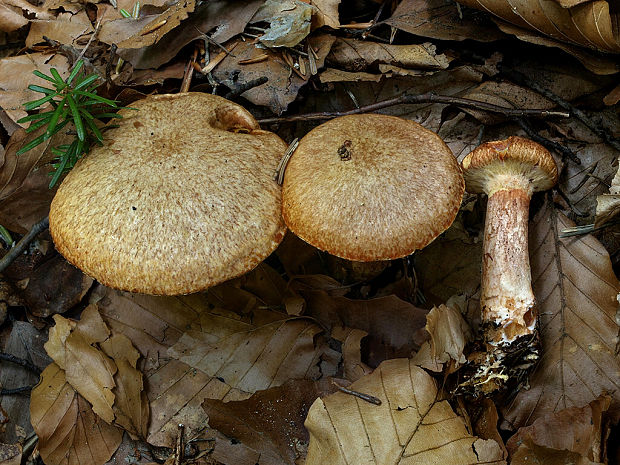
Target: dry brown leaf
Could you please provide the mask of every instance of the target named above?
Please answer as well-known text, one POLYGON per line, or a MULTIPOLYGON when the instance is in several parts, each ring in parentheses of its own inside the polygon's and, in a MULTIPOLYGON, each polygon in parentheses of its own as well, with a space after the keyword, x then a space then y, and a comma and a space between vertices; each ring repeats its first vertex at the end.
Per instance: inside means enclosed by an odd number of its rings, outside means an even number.
POLYGON ((262 44, 268 47, 293 47, 299 44, 310 33, 311 19, 314 8, 306 2, 298 0, 266 0, 253 17, 251 23, 262 22, 269 22, 270 25, 258 39, 262 44))
POLYGON ((21 9, 2 3, 0 6, 0 31, 5 32, 11 32, 15 31, 24 26, 30 22, 22 15, 21 9))
POLYGON ((310 4, 314 6, 317 10, 313 16, 313 29, 315 29, 323 26, 327 26, 335 29, 340 26, 339 15, 339 10, 338 10, 341 0, 310 0, 310 4))
MULTIPOLYGON (((301 87, 306 84, 310 76, 310 72, 303 78, 294 73, 279 53, 267 50, 259 50, 250 42, 239 41, 234 50, 234 56, 229 55, 213 70, 213 74, 216 79, 232 86, 236 82, 248 82, 258 78, 267 77, 269 82, 251 89, 241 94, 248 100, 256 105, 267 106, 276 114, 281 114, 296 97, 301 87), (253 58, 260 53, 269 55, 267 59, 257 63, 245 64, 238 63, 253 58), (235 81, 230 80, 235 76, 235 81)), ((330 35, 325 34, 312 36, 307 39, 318 57, 316 60, 317 68, 321 68, 335 38, 330 35)))
POLYGON ((126 18, 106 22, 101 28, 98 37, 103 42, 116 45, 120 48, 142 48, 158 42, 169 32, 176 28, 188 15, 194 11, 195 5, 195 0, 179 0, 162 13, 153 15, 148 15, 138 19, 126 18))
POLYGON ((386 77, 381 74, 375 74, 364 72, 350 72, 332 68, 328 68, 319 74, 320 83, 353 82, 379 82, 386 77))
POLYGON ((612 17, 618 14, 610 11, 610 4, 605 0, 595 0, 569 8, 565 8, 552 1, 530 0, 459 0, 459 2, 473 8, 491 12, 500 18, 521 27, 526 27, 557 40, 592 48, 605 52, 620 53, 620 40, 617 28, 612 17))
POLYGON ((620 361, 616 352, 617 324, 615 319, 617 304, 616 297, 620 289, 620 283, 613 272, 608 254, 601 244, 591 236, 559 239, 559 234, 563 229, 575 225, 549 203, 538 213, 530 228, 530 250, 533 290, 538 302, 542 355, 530 378, 530 389, 520 391, 512 402, 503 407, 504 417, 513 429, 531 424, 544 415, 570 407, 580 407, 607 392, 612 395, 611 414, 616 419, 620 413, 620 361))
MULTIPOLYGON (((45 368, 51 361, 43 347, 46 337, 45 333, 36 329, 29 322, 13 321, 10 335, 3 338, 1 350, 28 361, 41 369, 45 368)), ((0 443, 12 443, 21 442, 33 432, 28 411, 29 400, 28 396, 12 395, 0 396, 0 421, 0 443), (2 418, 4 414, 7 418, 2 418)), ((8 389, 37 384, 38 380, 37 375, 17 365, 7 362, 0 362, 0 387, 8 389)))
POLYGON ((118 369, 115 375, 116 388, 114 388, 115 400, 113 408, 115 415, 114 423, 126 430, 133 439, 146 439, 149 420, 149 409, 148 400, 144 389, 142 372, 137 369, 137 361, 140 355, 127 337, 121 334, 112 336, 102 343, 101 347, 106 354, 113 359, 118 369))
MULTIPOLYGON (((320 381, 300 380, 290 381, 283 385, 258 392, 246 400, 229 402, 206 399, 202 405, 209 417, 209 426, 253 449, 260 458, 251 464, 268 465, 295 465, 296 459, 305 455, 309 437, 304 425, 304 421, 311 404, 318 397, 334 391, 334 387, 324 378, 320 381)), ((213 458, 229 463, 234 459, 230 457, 218 457, 216 454, 213 458)))
POLYGON ((534 463, 556 464, 574 463, 578 464, 607 463, 605 451, 605 445, 607 438, 605 422, 603 417, 610 405, 611 400, 610 396, 602 396, 581 408, 573 407, 564 409, 555 413, 551 413, 539 418, 529 426, 521 428, 508 440, 507 446, 512 458, 511 465, 524 465, 534 463))
MULTIPOLYGON (((573 163, 567 163, 565 170, 565 178, 563 189, 572 206, 587 216, 593 215, 596 210, 597 196, 607 194, 609 184, 613 180, 616 169, 615 162, 618 156, 618 152, 607 144, 601 143, 582 143, 580 144, 567 144, 581 160, 580 166, 573 163)), ((573 125, 567 125, 569 131, 573 125)))
POLYGON ((251 394, 261 390, 280 385, 290 379, 317 379, 320 375, 317 365, 326 346, 314 340, 323 329, 309 319, 298 318, 273 323, 263 326, 233 333, 213 342, 212 333, 200 334, 195 332, 183 336, 169 351, 173 357, 227 384, 230 388, 251 394))
POLYGON ((421 309, 395 296, 390 296, 366 300, 354 300, 343 297, 329 295, 323 291, 300 291, 307 304, 306 314, 317 320, 324 326, 331 330, 338 327, 356 328, 367 332, 368 364, 373 367, 377 366, 381 361, 391 358, 406 356, 410 356, 427 338, 424 328, 427 310, 421 309))
POLYGON ((534 44, 558 48, 578 59, 586 68, 594 73, 603 75, 610 74, 614 74, 620 71, 620 65, 614 57, 600 54, 593 54, 589 50, 582 47, 565 42, 559 41, 536 33, 531 30, 524 27, 520 27, 500 20, 496 20, 498 27, 505 33, 514 35, 521 40, 534 44))
POLYGON ((38 449, 46 465, 67 465, 77 463, 86 463, 94 465, 102 465, 107 462, 121 442, 123 433, 121 429, 108 424, 94 414, 88 402, 74 390, 66 380, 64 371, 57 365, 52 363, 43 371, 40 383, 32 390, 30 407, 31 421, 39 440, 38 449))
POLYGON ((352 384, 349 389, 374 396, 381 400, 381 405, 376 405, 351 395, 339 392, 317 400, 310 409, 305 425, 311 435, 306 465, 328 464, 333 465, 358 463, 377 464, 414 464, 439 463, 446 465, 487 463, 498 464, 504 463, 499 445, 492 440, 483 440, 469 434, 462 418, 455 414, 447 401, 438 399, 438 391, 435 381, 423 370, 405 358, 384 361, 373 373, 352 384))
POLYGON ((467 10, 462 12, 463 17, 459 16, 459 11, 454 4, 448 3, 442 0, 402 0, 390 18, 385 21, 386 24, 409 33, 421 36, 444 40, 459 40, 471 39, 486 42, 498 40, 504 37, 484 15, 474 10, 467 10))
MULTIPOLYGON (((184 21, 176 28, 172 34, 167 34, 155 44, 148 47, 137 49, 123 49, 118 51, 119 55, 129 62, 137 69, 146 69, 157 68, 173 59, 184 46, 206 34, 218 43, 223 43, 242 32, 251 18, 264 0, 250 0, 231 2, 227 0, 210 0, 197 8, 188 19, 184 21)), ((112 34, 108 40, 114 41, 116 37, 112 34)))
POLYGON ((57 41, 64 45, 71 45, 77 48, 83 48, 87 41, 88 37, 84 40, 85 36, 94 32, 94 29, 84 9, 77 14, 65 13, 58 15, 56 19, 42 20, 32 20, 28 35, 26 39, 26 46, 30 48, 37 43, 45 42, 43 36, 57 41))
POLYGON ((405 68, 417 68, 434 70, 447 68, 451 60, 445 55, 436 53, 436 46, 430 43, 405 45, 382 44, 377 42, 343 38, 339 38, 334 43, 326 60, 331 65, 339 69, 355 72, 365 71, 373 65, 382 64, 396 65, 405 68))
POLYGON ((369 334, 365 331, 357 329, 333 327, 330 336, 334 339, 342 343, 342 361, 344 378, 351 382, 355 381, 372 372, 372 369, 361 360, 361 341, 369 334))
POLYGON ((49 75, 49 69, 54 66, 63 77, 68 76, 68 61, 64 56, 45 53, 34 53, 13 57, 0 59, 0 106, 6 111, 7 115, 15 121, 27 115, 21 104, 40 98, 41 94, 27 89, 25 83, 34 84, 46 87, 48 82, 31 74, 35 69, 49 75))
POLYGON ((92 404, 94 412, 110 424, 115 419, 112 407, 115 397, 112 390, 115 386, 114 377, 116 367, 111 359, 92 344, 102 342, 109 336, 109 331, 101 318, 95 305, 90 305, 82 313, 80 321, 72 328, 73 324, 59 315, 53 316, 58 326, 58 330, 50 330, 50 339, 45 346, 48 353, 57 364, 66 371, 66 380, 82 396, 92 404))
MULTIPOLYGON (((56 253, 52 253, 52 257, 34 268, 27 280, 20 282, 18 293, 28 307, 28 312, 36 317, 43 318, 59 313, 63 313, 77 305, 90 289, 94 280, 81 272, 56 253)), ((41 217, 36 220, 40 221, 41 217)))

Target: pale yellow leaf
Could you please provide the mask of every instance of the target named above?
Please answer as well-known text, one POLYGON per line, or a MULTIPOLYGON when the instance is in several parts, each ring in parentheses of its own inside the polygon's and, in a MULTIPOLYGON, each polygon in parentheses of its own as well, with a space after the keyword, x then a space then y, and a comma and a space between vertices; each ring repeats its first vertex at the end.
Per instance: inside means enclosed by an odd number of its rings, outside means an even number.
POLYGON ((597 202, 595 222, 595 227, 601 226, 611 221, 619 215, 620 215, 620 169, 618 169, 609 189, 609 194, 600 195, 596 197, 597 202))
POLYGON ((309 411, 305 425, 311 436, 305 465, 384 464, 433 464, 452 465, 485 463, 490 464, 505 464, 499 445, 494 440, 481 441, 469 433, 462 418, 456 415, 446 400, 439 401, 436 382, 423 370, 407 359, 394 359, 383 362, 371 375, 363 377, 348 388, 381 399, 381 405, 376 405, 349 394, 339 392, 315 401, 309 411))
POLYGON ((338 7, 342 0, 311 0, 310 4, 314 6, 317 10, 313 17, 313 28, 316 28, 326 26, 336 29, 340 26, 338 7))
POLYGON ((620 411, 620 362, 616 350, 618 327, 615 319, 617 304, 616 297, 620 289, 620 283, 613 272, 608 253, 593 236, 559 239, 559 232, 575 225, 548 202, 530 226, 530 248, 533 288, 538 304, 542 353, 540 360, 530 377, 530 389, 520 391, 516 397, 503 408, 505 420, 514 428, 531 424, 544 415, 570 407, 581 407, 605 393, 612 395, 610 414, 616 419, 620 411))
POLYGON ((102 465, 108 461, 121 442, 123 433, 121 429, 108 424, 94 414, 88 402, 74 390, 66 380, 64 371, 54 363, 43 370, 40 383, 32 390, 30 409, 32 424, 39 438, 38 449, 46 465, 68 465, 77 464, 102 465))

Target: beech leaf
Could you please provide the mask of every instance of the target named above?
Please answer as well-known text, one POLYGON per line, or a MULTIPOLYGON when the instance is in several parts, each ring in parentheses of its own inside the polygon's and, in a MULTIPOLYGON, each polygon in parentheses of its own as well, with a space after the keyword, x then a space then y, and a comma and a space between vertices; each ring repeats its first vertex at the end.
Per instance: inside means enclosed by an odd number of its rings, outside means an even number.
POLYGON ((123 431, 103 421, 95 414, 87 401, 75 391, 66 380, 64 371, 53 362, 43 371, 40 382, 31 393, 30 411, 32 424, 39 439, 39 451, 46 465, 67 465, 75 463, 81 463, 93 465, 101 465, 107 462, 121 443, 123 431))
POLYGON ((305 465, 331 464, 417 464, 440 463, 444 465, 471 464, 503 464, 501 447, 493 440, 483 440, 471 435, 467 430, 464 420, 456 415, 446 400, 440 400, 436 383, 426 372, 407 359, 392 359, 384 362, 371 374, 362 378, 351 385, 349 389, 374 396, 381 400, 381 405, 376 405, 352 395, 339 392, 316 400, 311 407, 305 424, 310 434, 310 443, 305 465))
POLYGON ((504 407, 504 419, 514 428, 529 425, 542 416, 570 407, 581 407, 605 393, 612 395, 611 414, 616 420, 620 412, 620 362, 616 350, 618 326, 615 320, 620 283, 614 274, 608 254, 602 245, 590 235, 577 238, 559 238, 559 233, 573 223, 547 203, 530 226, 530 251, 533 289, 538 303, 542 355, 530 378, 530 389, 520 391, 512 401, 504 407))

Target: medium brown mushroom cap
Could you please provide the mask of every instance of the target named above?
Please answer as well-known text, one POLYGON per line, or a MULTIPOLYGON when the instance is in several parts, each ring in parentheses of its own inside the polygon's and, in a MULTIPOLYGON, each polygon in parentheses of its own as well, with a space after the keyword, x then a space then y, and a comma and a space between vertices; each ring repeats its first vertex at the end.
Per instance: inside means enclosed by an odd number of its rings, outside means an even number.
POLYGON ((70 262, 107 286, 135 292, 164 295, 193 293, 240 275, 256 266, 275 249, 284 236, 285 226, 281 216, 281 191, 271 177, 287 145, 275 134, 261 130, 252 116, 241 107, 220 97, 201 93, 151 96, 132 104, 137 110, 123 109, 119 127, 106 131, 104 146, 95 148, 73 168, 61 185, 51 205, 50 230, 57 248, 70 262))
POLYGON ((516 136, 512 136, 505 140, 486 142, 475 149, 463 159, 462 166, 468 192, 475 193, 480 193, 484 192, 490 195, 503 188, 523 187, 530 193, 550 189, 557 181, 557 166, 551 154, 545 147, 531 140, 516 136))
POLYGON ((283 187, 283 213, 286 223, 293 232, 312 245, 342 258, 358 261, 388 260, 405 256, 425 246, 451 225, 459 209, 464 190, 464 183, 459 165, 449 148, 436 134, 414 122, 391 116, 376 114, 366 114, 341 117, 325 123, 312 130, 301 140, 286 169, 283 187))

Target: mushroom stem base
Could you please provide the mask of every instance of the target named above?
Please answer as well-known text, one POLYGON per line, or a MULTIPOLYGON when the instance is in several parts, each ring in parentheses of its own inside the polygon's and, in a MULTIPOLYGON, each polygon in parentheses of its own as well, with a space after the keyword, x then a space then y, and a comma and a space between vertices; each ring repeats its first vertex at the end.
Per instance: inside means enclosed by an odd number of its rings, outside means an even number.
MULTIPOLYGON (((492 344, 487 342, 482 344, 478 350, 474 350, 469 357, 469 372, 465 371, 465 381, 460 384, 457 390, 474 396, 487 395, 506 388, 517 388, 523 385, 527 385, 527 377, 532 367, 537 363, 540 356, 540 343, 537 330, 526 336, 519 337, 508 343, 492 344)), ((497 331, 492 323, 488 323, 484 329, 486 335, 497 331)))

